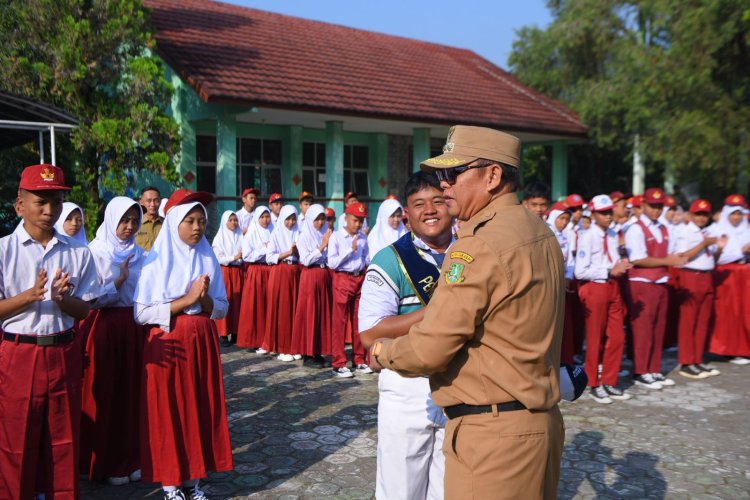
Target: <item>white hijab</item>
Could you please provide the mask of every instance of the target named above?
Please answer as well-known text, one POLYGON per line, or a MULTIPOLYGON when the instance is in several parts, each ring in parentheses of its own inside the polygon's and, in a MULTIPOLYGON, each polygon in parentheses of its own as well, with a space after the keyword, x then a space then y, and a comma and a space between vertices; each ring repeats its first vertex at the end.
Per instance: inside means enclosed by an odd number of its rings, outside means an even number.
POLYGON ((722 209, 718 223, 709 230, 713 235, 719 237, 725 235, 728 237, 728 241, 719 258, 719 264, 731 263, 744 257, 742 249, 750 240, 750 225, 746 216, 748 212, 744 207, 737 205, 725 205, 722 209), (741 211, 743 215, 742 219, 739 225, 735 226, 729 221, 729 215, 736 211, 741 211))
POLYGON ((248 250, 257 251, 262 248, 264 253, 268 243, 270 241, 271 233, 270 224, 268 228, 262 227, 259 222, 261 216, 266 212, 271 213, 268 207, 264 206, 258 206, 255 209, 248 229, 243 237, 243 253, 249 253, 248 250))
POLYGON ((119 196, 112 199, 108 204, 106 208, 103 222, 97 230, 96 236, 89 246, 96 263, 97 269, 101 278, 106 282, 112 277, 112 269, 116 266, 120 266, 128 256, 133 255, 128 264, 129 269, 140 265, 145 252, 135 243, 135 236, 137 229, 129 239, 123 240, 117 237, 116 231, 120 221, 127 211, 133 207, 138 207, 139 227, 142 222, 142 211, 138 202, 127 197, 119 196))
POLYGON ((72 212, 77 209, 81 212, 82 221, 82 225, 77 235, 70 237, 84 245, 88 245, 88 241, 86 237, 84 211, 77 204, 70 202, 64 202, 62 212, 59 218, 55 224, 55 228, 58 233, 68 236, 63 227, 65 221, 72 212))
POLYGON ((389 224, 389 217, 395 212, 400 209, 403 214, 403 208, 398 200, 391 199, 387 199, 379 206, 376 222, 367 238, 368 245, 371 258, 375 256, 377 252, 398 240, 401 236, 407 232, 403 222, 399 222, 398 229, 393 229, 389 224))
POLYGON ((318 247, 322 244, 322 240, 327 230, 327 224, 323 225, 320 230, 316 230, 313 224, 316 218, 321 215, 325 215, 325 208, 319 204, 313 204, 308 209, 305 219, 302 224, 299 225, 299 240, 308 242, 311 248, 318 247))
POLYGON ((214 238, 212 246, 215 249, 220 249, 226 257, 233 259, 241 250, 242 240, 243 236, 239 226, 234 231, 230 231, 227 225, 230 215, 236 215, 236 212, 227 209, 222 215, 219 230, 214 238))
POLYGON ((566 211, 555 209, 550 211, 546 218, 546 222, 556 237, 564 255, 567 257, 568 253, 568 246, 569 244, 565 229, 562 231, 558 231, 555 225, 556 220, 563 214, 567 212, 566 211))
POLYGON ((206 273, 210 280, 208 293, 214 300, 226 296, 225 286, 218 261, 211 247, 204 236, 195 246, 187 245, 179 236, 178 226, 190 211, 198 205, 206 215, 206 208, 198 201, 172 207, 167 214, 163 225, 144 263, 135 293, 135 302, 149 306, 171 302, 184 296, 190 289, 194 281, 206 273))
POLYGON ((166 216, 164 209, 165 210, 166 203, 168 202, 168 198, 162 198, 158 209, 158 215, 163 218, 167 217, 166 216))
POLYGON ((278 221, 271 234, 271 245, 268 247, 276 246, 281 252, 285 252, 289 250, 294 242, 296 242, 299 235, 298 226, 295 224, 291 230, 286 228, 284 223, 289 216, 293 215, 297 216, 297 209, 291 205, 286 205, 281 209, 278 221))

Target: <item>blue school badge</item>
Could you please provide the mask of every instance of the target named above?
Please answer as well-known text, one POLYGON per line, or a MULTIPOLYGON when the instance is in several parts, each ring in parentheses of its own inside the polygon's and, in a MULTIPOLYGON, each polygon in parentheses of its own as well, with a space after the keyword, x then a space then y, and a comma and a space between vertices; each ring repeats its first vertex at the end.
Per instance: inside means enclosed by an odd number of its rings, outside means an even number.
POLYGON ((464 281, 464 277, 461 275, 464 269, 464 265, 456 263, 452 263, 448 272, 445 276, 446 282, 450 284, 455 284, 464 281))

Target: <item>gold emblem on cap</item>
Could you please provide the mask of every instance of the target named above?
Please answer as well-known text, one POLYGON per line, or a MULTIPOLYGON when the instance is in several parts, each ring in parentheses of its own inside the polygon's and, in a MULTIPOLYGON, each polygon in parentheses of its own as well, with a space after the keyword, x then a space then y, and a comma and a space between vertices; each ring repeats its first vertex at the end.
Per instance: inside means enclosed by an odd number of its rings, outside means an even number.
POLYGON ((41 178, 46 182, 50 182, 54 181, 55 177, 55 172, 51 169, 48 167, 44 167, 43 171, 40 174, 41 178))
POLYGON ((662 197, 661 192, 657 191, 656 190, 653 194, 653 198, 658 199, 662 197))
POLYGON ((707 205, 708 204, 704 201, 700 201, 702 202, 699 202, 698 207, 701 208, 705 208, 707 205))
POLYGON ((740 197, 738 196, 733 196, 730 201, 732 203, 739 203, 740 201, 740 197))
POLYGON ((454 146, 455 146, 454 143, 450 142, 449 142, 444 145, 443 150, 444 153, 448 153, 453 152, 454 146))
POLYGON ((361 205, 358 207, 358 211, 361 213, 364 213, 365 211, 365 209, 363 205, 361 205))
POLYGON ((431 164, 437 165, 452 166, 461 165, 465 163, 465 160, 454 158, 443 158, 436 157, 427 161, 431 164))

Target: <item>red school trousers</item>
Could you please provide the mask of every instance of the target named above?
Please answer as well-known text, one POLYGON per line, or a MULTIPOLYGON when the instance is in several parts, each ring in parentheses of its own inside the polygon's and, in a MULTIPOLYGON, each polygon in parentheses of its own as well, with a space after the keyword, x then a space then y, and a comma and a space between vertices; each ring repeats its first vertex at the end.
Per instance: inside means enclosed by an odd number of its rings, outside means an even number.
POLYGON ((633 281, 629 281, 631 300, 630 316, 633 334, 634 358, 634 371, 636 375, 661 372, 662 350, 666 327, 669 292, 667 285, 649 282, 633 281))
POLYGON ((596 387, 602 384, 613 386, 617 384, 622 355, 625 341, 624 324, 625 308, 620 293, 618 281, 612 279, 605 283, 587 282, 579 282, 578 291, 585 315, 586 335, 587 344, 585 365, 590 387, 596 387), (600 362, 603 366, 601 377, 599 377, 598 368, 600 362))
POLYGON ((65 344, 47 347, 2 340, 0 344, 0 443, 0 494, 5 498, 21 499, 33 498, 35 492, 44 492, 48 498, 73 499, 79 497, 79 430, 81 410, 81 382, 82 366, 80 341, 74 340, 65 344))
POLYGON ((358 321, 358 311, 362 284, 364 280, 364 272, 357 276, 343 272, 334 272, 332 288, 333 293, 332 330, 332 342, 331 349, 333 358, 332 363, 333 368, 345 367, 347 361, 345 350, 345 340, 347 325, 351 325, 352 337, 352 345, 354 356, 354 365, 365 364, 365 351, 359 338, 358 321))
POLYGON ((679 300, 678 359, 680 364, 687 365, 702 363, 713 312, 714 290, 712 271, 705 272, 681 269, 677 294, 679 300))

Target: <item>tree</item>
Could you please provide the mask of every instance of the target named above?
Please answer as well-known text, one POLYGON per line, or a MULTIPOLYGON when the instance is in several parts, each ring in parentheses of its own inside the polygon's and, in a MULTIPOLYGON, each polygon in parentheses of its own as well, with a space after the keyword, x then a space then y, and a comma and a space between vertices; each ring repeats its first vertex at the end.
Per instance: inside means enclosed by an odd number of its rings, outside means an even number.
POLYGON ((519 31, 509 62, 512 71, 525 83, 563 101, 576 110, 590 129, 597 146, 613 151, 624 149, 631 151, 637 135, 641 152, 653 173, 657 170, 682 183, 697 182, 707 191, 715 191, 719 194, 746 188, 750 167, 750 137, 750 0, 570 0, 548 2, 555 19, 547 29, 524 28, 519 31))
MULTIPOLYGON (((0 80, 7 90, 57 105, 78 117, 80 125, 70 136, 73 151, 70 165, 62 165, 74 173, 75 185, 70 198, 86 207, 88 221, 97 222, 101 208, 100 187, 110 192, 123 193, 127 183, 126 171, 138 172, 145 169, 157 172, 172 181, 176 181, 175 158, 179 151, 179 128, 174 119, 166 114, 173 89, 165 77, 164 64, 152 53, 155 44, 147 13, 140 0, 10 0, 0 4, 0 80)), ((87 224, 92 231, 97 224, 87 224)))

